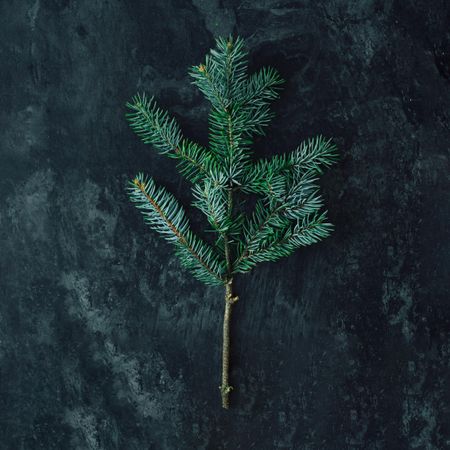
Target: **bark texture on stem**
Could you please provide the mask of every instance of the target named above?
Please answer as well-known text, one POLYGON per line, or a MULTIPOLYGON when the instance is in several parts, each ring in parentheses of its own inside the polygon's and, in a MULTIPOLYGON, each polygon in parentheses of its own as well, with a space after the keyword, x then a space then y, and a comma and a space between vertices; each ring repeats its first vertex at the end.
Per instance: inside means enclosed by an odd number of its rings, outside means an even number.
POLYGON ((232 295, 232 278, 225 285, 225 306, 223 328, 223 342, 222 365, 222 384, 220 387, 222 399, 222 408, 229 409, 229 393, 233 388, 229 384, 230 349, 230 326, 232 306, 238 299, 238 297, 232 295))

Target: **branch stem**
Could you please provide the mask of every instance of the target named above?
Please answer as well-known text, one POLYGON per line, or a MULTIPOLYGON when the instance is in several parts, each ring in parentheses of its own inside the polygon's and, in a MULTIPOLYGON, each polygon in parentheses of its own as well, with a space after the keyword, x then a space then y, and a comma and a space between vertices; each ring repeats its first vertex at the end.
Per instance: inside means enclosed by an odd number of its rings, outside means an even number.
POLYGON ((222 383, 220 387, 222 400, 222 407, 225 409, 229 409, 229 394, 233 388, 233 387, 229 385, 230 350, 230 327, 232 306, 238 299, 238 297, 232 295, 232 278, 225 285, 225 306, 223 326, 223 340, 222 363, 222 383))
MULTIPOLYGON (((231 275, 233 270, 230 252, 230 245, 227 233, 224 233, 224 242, 227 271, 227 280, 225 284, 225 306, 223 324, 223 338, 222 361, 222 383, 220 387, 222 402, 222 407, 225 409, 229 409, 229 394, 233 388, 229 384, 230 351, 230 328, 232 305, 238 300, 238 296, 233 296, 232 289, 232 284, 233 280, 231 275)), ((232 192, 231 187, 228 190, 228 216, 231 217, 233 205, 232 200, 232 192)))

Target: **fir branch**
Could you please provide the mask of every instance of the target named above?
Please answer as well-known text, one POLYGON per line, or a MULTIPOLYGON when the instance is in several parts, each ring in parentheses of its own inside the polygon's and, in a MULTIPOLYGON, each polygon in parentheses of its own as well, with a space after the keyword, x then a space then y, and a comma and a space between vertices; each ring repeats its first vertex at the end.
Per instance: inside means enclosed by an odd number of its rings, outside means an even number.
POLYGON ((158 149, 161 154, 166 154, 175 151, 183 137, 180 129, 174 118, 170 118, 168 112, 159 108, 153 96, 149 98, 144 94, 137 94, 132 98, 132 102, 129 102, 125 105, 132 111, 126 114, 130 126, 143 141, 145 144, 152 144, 158 149))
POLYGON ((174 151, 173 153, 169 153, 168 156, 178 160, 177 168, 184 177, 193 183, 196 183, 205 178, 212 177, 214 172, 218 167, 217 163, 213 155, 200 145, 192 142, 186 139, 182 139, 178 147, 174 151))
MULTIPOLYGON (((317 190, 313 173, 309 172, 301 174, 296 172, 294 176, 286 177, 281 189, 272 189, 265 198, 257 201, 254 213, 243 226, 244 240, 240 242, 238 252, 239 256, 233 265, 235 271, 242 271, 242 266, 246 260, 252 260, 252 254, 267 247, 267 242, 276 242, 283 237, 290 227, 292 220, 305 220, 315 214, 322 207, 322 199, 317 190)), ((279 253, 274 254, 275 259, 280 258, 279 253)), ((270 248, 268 248, 266 257, 270 256, 270 248)))
POLYGON ((320 135, 304 141, 292 152, 287 154, 273 156, 271 159, 262 159, 256 162, 246 174, 242 181, 241 190, 246 193, 260 193, 265 194, 269 192, 270 188, 270 183, 277 177, 296 172, 301 173, 313 173, 318 175, 323 173, 323 169, 329 167, 337 161, 337 150, 335 145, 331 139, 326 139, 320 135))
POLYGON ((227 178, 224 174, 219 172, 212 175, 211 179, 206 179, 202 182, 200 182, 193 187, 193 193, 195 200, 193 204, 205 214, 213 229, 222 234, 226 232, 230 225, 228 210, 227 178))
POLYGON ((244 49, 242 39, 238 38, 234 42, 231 36, 227 41, 218 38, 216 49, 211 50, 210 55, 206 55, 206 63, 191 67, 190 74, 194 79, 194 83, 212 104, 209 120, 210 133, 209 140, 211 149, 219 158, 233 184, 241 184, 241 179, 245 172, 250 169, 249 163, 251 138, 252 134, 264 134, 263 127, 267 126, 273 116, 268 103, 278 97, 280 88, 284 81, 275 69, 266 67, 246 79, 247 61, 247 53, 244 49))
POLYGON ((176 252, 180 257, 182 265, 191 271, 196 278, 208 284, 224 284, 223 275, 224 269, 223 265, 208 245, 193 235, 189 227, 189 223, 183 209, 172 195, 163 188, 157 187, 152 179, 146 177, 142 174, 138 174, 134 180, 129 183, 129 195, 132 202, 136 203, 136 207, 141 210, 144 217, 144 221, 167 240, 176 246, 176 252))
POLYGON ((245 49, 243 40, 239 37, 234 39, 230 35, 228 39, 220 38, 216 39, 216 48, 212 49, 209 54, 205 56, 205 63, 190 68, 189 74, 194 80, 193 82, 217 110, 225 110, 232 102, 237 100, 236 96, 242 91, 241 86, 245 81, 247 66, 247 52, 245 49))
POLYGON ((214 69, 210 63, 210 58, 206 55, 206 64, 202 64, 192 67, 189 73, 194 79, 195 81, 193 82, 217 110, 224 110, 228 105, 228 100, 225 94, 223 85, 219 81, 215 79, 214 69))
POLYGON ((239 38, 234 41, 231 37, 226 40, 218 38, 216 49, 211 50, 210 55, 206 56, 205 63, 191 68, 190 75, 194 78, 193 82, 211 103, 212 107, 209 117, 209 142, 211 150, 218 158, 231 183, 235 183, 244 171, 244 167, 249 159, 249 145, 251 141, 247 139, 245 134, 246 130, 244 125, 249 119, 243 116, 243 110, 237 105, 233 105, 237 102, 236 96, 241 93, 245 80, 247 66, 246 59, 247 54, 243 46, 243 41, 239 38))
POLYGON ((278 99, 281 88, 285 81, 280 75, 277 70, 269 66, 262 68, 254 74, 250 75, 245 85, 245 88, 242 94, 242 103, 245 105, 254 105, 256 106, 265 104, 270 100, 278 99))
POLYGON ((250 271, 257 263, 277 260, 290 255, 298 248, 302 246, 312 245, 329 236, 333 228, 331 223, 326 222, 326 211, 321 214, 314 213, 306 216, 301 220, 297 220, 294 226, 287 226, 270 236, 265 242, 261 241, 257 247, 252 250, 248 248, 246 253, 242 253, 241 256, 234 265, 234 273, 244 273, 250 271))
POLYGON ((270 102, 278 98, 284 81, 279 74, 277 70, 271 67, 264 67, 249 77, 243 88, 239 104, 241 109, 245 111, 245 122, 243 126, 249 136, 253 134, 264 135, 264 127, 267 127, 274 116, 269 107, 270 102))
POLYGON ((162 187, 157 187, 152 179, 139 174, 129 185, 130 198, 143 213, 145 222, 173 244, 183 266, 190 270, 196 278, 207 284, 225 286, 225 306, 223 326, 222 383, 220 387, 223 408, 229 408, 229 394, 233 387, 229 385, 230 334, 231 308, 238 298, 233 292, 232 283, 234 274, 248 272, 259 262, 272 261, 291 254, 296 248, 315 243, 328 236, 332 229, 325 212, 320 213, 323 203, 316 183, 317 177, 337 159, 335 145, 321 136, 304 141, 292 152, 252 162, 250 147, 255 135, 264 135, 264 131, 273 116, 270 105, 278 96, 284 81, 275 69, 267 67, 247 76, 247 53, 242 38, 216 38, 216 45, 205 58, 204 63, 191 67, 189 73, 196 85, 212 105, 208 118, 209 130, 209 144, 207 149, 184 138, 176 121, 158 106, 152 97, 137 94, 127 106, 131 111, 126 115, 132 128, 145 143, 152 144, 158 152, 176 160, 178 169, 185 178, 193 182, 193 205, 206 215, 212 231, 216 234, 215 246, 209 246, 192 233, 185 212, 173 196, 162 187), (253 213, 248 218, 244 212, 242 194, 256 194, 258 198, 253 213))
POLYGON ((159 108, 153 97, 148 98, 145 94, 139 95, 138 93, 126 106, 132 111, 125 114, 131 127, 140 138, 147 144, 151 144, 162 154, 178 160, 178 168, 183 176, 194 183, 203 177, 208 176, 210 171, 215 165, 214 157, 203 147, 184 138, 178 125, 174 118, 170 118, 167 112, 159 108))

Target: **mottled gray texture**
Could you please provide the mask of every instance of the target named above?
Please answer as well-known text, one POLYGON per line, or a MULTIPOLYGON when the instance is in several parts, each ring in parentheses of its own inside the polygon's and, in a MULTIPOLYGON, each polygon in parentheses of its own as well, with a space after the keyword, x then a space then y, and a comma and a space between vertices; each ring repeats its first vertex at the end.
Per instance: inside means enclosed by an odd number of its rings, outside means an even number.
MULTIPOLYGON (((0 449, 215 449, 389 450, 450 448, 450 319, 449 296, 450 239, 449 174, 450 122, 450 4, 444 0, 214 1, 22 0, 0 2, 1 81, 0 86, 0 449), (205 287, 183 272, 167 244, 147 230, 123 192, 126 180, 140 170, 147 171, 189 205, 190 197, 173 164, 139 142, 124 122, 125 102, 139 90, 154 94, 179 120, 188 136, 207 143, 207 106, 186 75, 189 66, 200 62, 217 34, 238 33, 249 40, 252 70, 267 63, 277 67, 287 81, 267 138, 256 141, 256 154, 265 156, 293 149, 302 139, 319 133, 335 137, 342 154, 341 162, 326 174, 322 183, 330 215, 337 228, 332 237, 277 263, 261 265, 251 275, 239 278, 233 328, 232 410, 222 411, 219 398, 222 303, 222 289, 205 287)), ((193 223, 203 226, 197 213, 193 223)))

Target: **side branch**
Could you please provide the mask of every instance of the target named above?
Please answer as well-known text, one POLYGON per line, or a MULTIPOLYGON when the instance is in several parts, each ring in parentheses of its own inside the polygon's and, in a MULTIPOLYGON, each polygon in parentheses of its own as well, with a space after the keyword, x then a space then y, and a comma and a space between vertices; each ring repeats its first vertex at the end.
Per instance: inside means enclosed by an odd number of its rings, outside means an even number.
POLYGON ((281 210, 279 206, 275 207, 267 213, 266 217, 262 220, 257 229, 253 230, 253 231, 246 239, 244 246, 240 255, 233 265, 235 267, 239 267, 240 263, 244 260, 250 256, 250 251, 249 253, 250 248, 254 241, 263 230, 270 222, 272 218, 274 218, 276 214, 280 212, 281 210))
POLYGON ((131 127, 140 138, 147 144, 152 144, 160 153, 172 158, 178 159, 183 166, 181 172, 194 182, 201 176, 208 176, 208 172, 209 160, 212 156, 207 153, 205 148, 183 137, 182 133, 178 124, 174 118, 171 118, 167 112, 158 107, 153 97, 149 98, 144 94, 135 96, 132 103, 127 103, 127 107, 132 111, 126 114, 131 127))
POLYGON ((204 268, 208 272, 215 278, 223 284, 224 280, 216 274, 190 244, 187 238, 175 225, 167 216, 161 207, 155 199, 150 196, 146 190, 143 181, 142 183, 137 177, 134 181, 135 186, 139 189, 157 213, 166 224, 176 237, 179 243, 185 247, 192 255, 204 268))
MULTIPOLYGON (((183 146, 178 146, 173 149, 174 155, 169 155, 174 158, 180 159, 190 164, 196 168, 201 174, 207 176, 208 172, 206 168, 202 163, 198 161, 192 156, 188 154, 185 150, 183 146)), ((188 142, 188 141, 184 139, 183 142, 189 143, 188 142)), ((200 147, 195 144, 191 144, 191 145, 195 145, 199 148, 200 147)))

